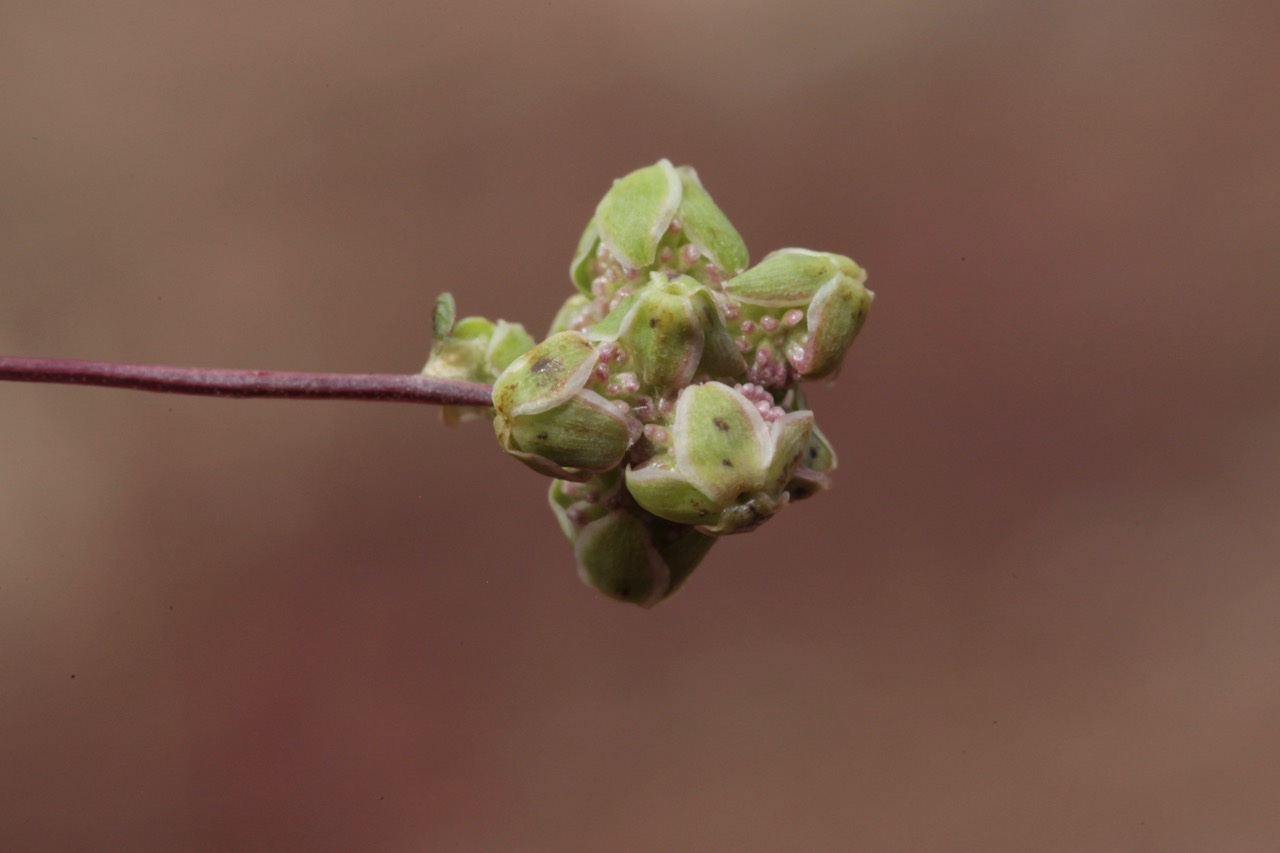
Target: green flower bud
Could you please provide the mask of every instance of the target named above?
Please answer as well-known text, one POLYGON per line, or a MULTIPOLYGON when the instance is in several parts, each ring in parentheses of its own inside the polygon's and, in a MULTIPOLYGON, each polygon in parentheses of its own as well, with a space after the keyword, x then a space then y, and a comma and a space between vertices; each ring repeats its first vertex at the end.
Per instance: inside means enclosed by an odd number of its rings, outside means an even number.
MULTIPOLYGON (((426 376, 490 384, 518 357, 532 348, 535 342, 521 325, 500 320, 492 321, 482 317, 468 317, 456 321, 456 307, 452 296, 446 292, 437 299, 433 317, 433 343, 429 359, 421 371, 426 376)), ((447 406, 441 409, 442 418, 449 425, 478 416, 484 408, 447 406)))
POLYGON ((662 273, 652 273, 648 283, 621 301, 607 317, 587 333, 592 341, 619 343, 628 358, 634 359, 638 378, 644 387, 654 390, 679 389, 689 384, 699 371, 725 379, 740 375, 747 369, 719 315, 707 289, 689 276, 669 277, 662 273))
POLYGON ((557 480, 550 489, 549 501, 566 536, 573 543, 580 576, 584 582, 615 599, 650 606, 673 593, 689 576, 714 543, 714 538, 703 534, 688 526, 670 523, 634 506, 620 490, 620 479, 614 471, 582 483, 570 483, 557 480))
POLYGON ((676 523, 695 525, 704 532, 716 534, 741 532, 755 528, 790 500, 785 489, 809 442, 814 419, 808 410, 772 415, 767 422, 760 409, 738 390, 715 381, 683 389, 676 402, 669 452, 652 457, 643 467, 627 469, 626 486, 641 508, 676 523))
POLYGON ((493 399, 497 414, 494 425, 500 444, 512 455, 539 472, 567 480, 583 480, 619 465, 631 442, 626 419, 612 403, 585 387, 592 376, 598 357, 592 344, 579 332, 562 332, 548 338, 514 361, 494 382, 493 399))
POLYGON ((733 300, 748 306, 783 312, 782 319, 770 315, 774 326, 784 331, 786 358, 799 376, 808 379, 825 377, 835 373, 864 321, 874 296, 864 285, 866 273, 850 259, 843 256, 800 249, 785 249, 770 254, 760 264, 725 283, 724 290, 733 300))
POLYGON ((606 289, 611 293, 620 279, 661 266, 666 271, 691 273, 700 278, 720 280, 740 273, 749 263, 746 247, 737 231, 704 189, 692 167, 675 167, 665 158, 654 165, 636 171, 616 180, 597 207, 596 214, 584 230, 570 267, 571 279, 583 294, 599 296, 592 284, 612 263, 618 265, 610 271, 606 289))

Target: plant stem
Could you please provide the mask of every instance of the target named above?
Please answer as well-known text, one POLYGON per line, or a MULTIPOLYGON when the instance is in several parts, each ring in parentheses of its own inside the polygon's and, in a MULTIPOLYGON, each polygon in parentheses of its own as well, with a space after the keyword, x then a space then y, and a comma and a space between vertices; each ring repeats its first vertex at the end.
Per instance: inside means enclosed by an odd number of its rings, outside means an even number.
POLYGON ((299 399, 338 399, 405 402, 441 405, 491 406, 491 386, 419 375, 276 372, 266 371, 195 368, 58 359, 0 357, 0 381, 40 382, 89 385, 168 393, 238 398, 255 397, 299 399))

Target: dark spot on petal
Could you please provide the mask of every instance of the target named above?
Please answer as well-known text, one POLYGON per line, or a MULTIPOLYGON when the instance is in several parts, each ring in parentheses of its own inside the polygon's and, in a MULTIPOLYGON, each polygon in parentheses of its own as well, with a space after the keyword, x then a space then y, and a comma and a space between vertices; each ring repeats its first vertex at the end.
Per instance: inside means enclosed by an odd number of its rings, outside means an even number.
POLYGON ((617 591, 620 598, 629 598, 631 594, 631 590, 629 586, 624 585, 624 586, 619 587, 617 591))
POLYGON ((544 432, 540 432, 537 436, 538 439, 543 441, 548 440, 548 433, 544 432))
POLYGON ((543 357, 536 360, 529 370, 534 373, 543 373, 555 366, 557 362, 553 357, 543 357))
POLYGON ((817 458, 818 452, 817 448, 813 447, 809 447, 809 459, 812 460, 817 458))
POLYGON ((729 424, 721 417, 716 417, 713 419, 713 423, 721 432, 729 432, 731 428, 729 424))
POLYGON ((728 459, 722 459, 722 466, 730 468, 734 467, 732 462, 728 459))
POLYGON ((658 324, 657 318, 649 318, 648 324, 650 328, 656 328, 658 324))

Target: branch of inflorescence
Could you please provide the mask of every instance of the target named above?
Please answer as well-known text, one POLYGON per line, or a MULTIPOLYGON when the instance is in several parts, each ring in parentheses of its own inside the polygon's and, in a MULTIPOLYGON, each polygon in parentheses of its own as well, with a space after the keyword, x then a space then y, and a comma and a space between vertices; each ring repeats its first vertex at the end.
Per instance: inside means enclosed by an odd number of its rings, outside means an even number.
POLYGON ((482 384, 417 375, 283 372, 182 367, 61 359, 0 357, 0 381, 16 381, 86 385, 180 394, 237 398, 330 399, 403 402, 453 406, 491 406, 491 386, 482 384))

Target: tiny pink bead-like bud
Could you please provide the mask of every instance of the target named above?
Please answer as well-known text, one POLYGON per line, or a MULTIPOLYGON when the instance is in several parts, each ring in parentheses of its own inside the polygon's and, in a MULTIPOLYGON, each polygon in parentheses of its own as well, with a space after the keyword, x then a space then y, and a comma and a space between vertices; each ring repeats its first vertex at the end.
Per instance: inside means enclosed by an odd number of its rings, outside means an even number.
POLYGON ((656 444, 664 444, 668 442, 669 438, 667 431, 662 427, 655 424, 649 424, 644 427, 644 436, 652 442, 656 444))
POLYGON ((609 384, 606 389, 607 393, 611 396, 617 396, 622 393, 620 385, 615 382, 609 384))
POLYGON ((621 413, 625 414, 630 411, 630 406, 625 400, 612 400, 612 405, 621 413))
POLYGON ((635 373, 627 372, 618 374, 616 378, 618 385, 623 392, 629 394, 637 392, 641 386, 635 373))
POLYGON ((745 353, 751 349, 751 343, 745 338, 735 338, 735 344, 740 351, 745 353))
POLYGON ((752 334, 756 329, 756 324, 750 320, 743 320, 740 325, 740 329, 743 334, 746 335, 752 334))
POLYGON ((755 356, 755 360, 756 364, 762 366, 768 363, 771 359, 771 352, 767 348, 763 348, 758 349, 755 356))
POLYGON ((671 247, 663 247, 659 255, 659 260, 662 265, 669 265, 673 257, 673 253, 671 247))
POLYGON ((788 310, 783 317, 783 323, 789 327, 793 327, 799 324, 804 318, 804 312, 797 308, 788 310))
POLYGON ((732 302, 726 301, 722 301, 720 305, 723 316, 726 321, 732 321, 737 319, 740 314, 740 309, 738 305, 732 302))
POLYGON ((779 320, 775 317, 767 315, 760 319, 761 328, 767 333, 771 334, 777 331, 779 327, 779 320))
POLYGON ((700 257, 701 253, 698 247, 692 244, 686 244, 681 250, 681 259, 686 266, 694 264, 700 257))
POLYGON ((606 382, 610 377, 610 371, 608 366, 602 361, 595 366, 594 375, 599 381, 606 382))

